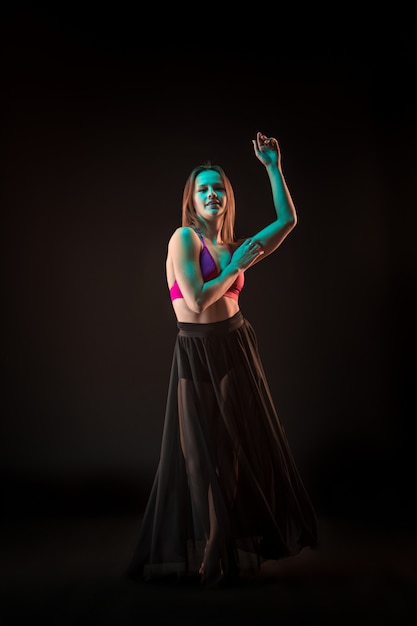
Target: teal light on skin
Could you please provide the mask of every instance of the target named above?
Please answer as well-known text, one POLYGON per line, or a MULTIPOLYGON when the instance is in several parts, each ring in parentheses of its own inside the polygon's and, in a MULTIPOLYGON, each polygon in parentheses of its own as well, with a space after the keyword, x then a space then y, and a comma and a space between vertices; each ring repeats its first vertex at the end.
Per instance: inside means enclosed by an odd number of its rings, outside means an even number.
POLYGON ((224 217, 227 203, 226 191, 221 176, 217 171, 211 170, 207 170, 202 172, 196 177, 193 198, 197 216, 201 224, 205 226, 207 231, 211 231, 214 225, 218 225, 220 220, 224 217))

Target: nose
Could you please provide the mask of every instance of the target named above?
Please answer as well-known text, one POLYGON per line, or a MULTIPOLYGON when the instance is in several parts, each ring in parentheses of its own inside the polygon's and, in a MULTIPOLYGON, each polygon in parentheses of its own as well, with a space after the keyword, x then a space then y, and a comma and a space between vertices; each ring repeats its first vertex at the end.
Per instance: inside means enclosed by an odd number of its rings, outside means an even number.
POLYGON ((208 196, 211 197, 216 196, 217 198, 216 190, 215 192, 214 188, 210 187, 208 191, 208 196))

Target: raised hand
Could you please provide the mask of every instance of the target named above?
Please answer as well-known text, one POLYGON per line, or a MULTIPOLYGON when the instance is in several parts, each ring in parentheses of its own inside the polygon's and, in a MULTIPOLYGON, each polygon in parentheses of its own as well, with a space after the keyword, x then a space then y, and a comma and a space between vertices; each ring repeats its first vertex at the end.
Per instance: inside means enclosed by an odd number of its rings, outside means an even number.
POLYGON ((254 148, 255 154, 262 164, 266 166, 275 164, 280 168, 281 162, 281 155, 278 142, 274 137, 268 137, 262 133, 258 132, 255 140, 252 140, 254 148))

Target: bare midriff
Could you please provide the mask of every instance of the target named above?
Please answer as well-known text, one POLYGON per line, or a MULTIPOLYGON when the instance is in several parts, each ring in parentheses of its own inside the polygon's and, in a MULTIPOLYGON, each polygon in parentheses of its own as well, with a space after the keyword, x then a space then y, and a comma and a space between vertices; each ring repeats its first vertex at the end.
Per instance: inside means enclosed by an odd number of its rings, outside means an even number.
POLYGON ((235 299, 224 296, 211 305, 200 314, 194 312, 190 310, 183 299, 177 299, 172 302, 173 308, 178 321, 190 323, 212 323, 226 320, 236 314, 239 310, 239 303, 235 299))

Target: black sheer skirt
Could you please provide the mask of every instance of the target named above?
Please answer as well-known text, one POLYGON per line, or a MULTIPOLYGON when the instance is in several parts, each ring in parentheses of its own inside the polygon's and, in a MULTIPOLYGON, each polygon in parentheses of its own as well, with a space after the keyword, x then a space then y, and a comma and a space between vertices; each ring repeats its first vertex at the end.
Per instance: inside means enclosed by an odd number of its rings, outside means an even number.
POLYGON ((228 320, 206 324, 180 323, 173 356, 159 464, 141 525, 138 542, 128 569, 128 575, 150 581, 173 573, 177 577, 218 573, 225 575, 256 571, 265 560, 278 559, 297 554, 304 547, 317 545, 317 522, 314 510, 296 467, 283 427, 277 415, 260 358, 256 336, 250 323, 239 312, 228 320))

